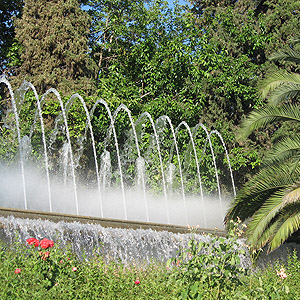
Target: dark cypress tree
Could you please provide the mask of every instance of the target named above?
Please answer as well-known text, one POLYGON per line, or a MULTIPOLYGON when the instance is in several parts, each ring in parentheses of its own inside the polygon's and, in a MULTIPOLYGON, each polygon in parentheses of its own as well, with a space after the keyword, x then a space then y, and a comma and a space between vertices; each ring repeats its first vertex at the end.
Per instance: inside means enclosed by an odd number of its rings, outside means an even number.
POLYGON ((88 45, 88 39, 90 23, 90 18, 88 14, 81 9, 77 0, 26 0, 21 19, 16 20, 15 25, 16 29, 16 39, 22 45, 21 59, 22 63, 18 70, 18 74, 13 79, 14 83, 19 84, 25 79, 33 83, 40 93, 51 87, 53 87, 64 93, 69 93, 81 90, 87 94, 91 94, 95 87, 93 79, 94 75, 94 65, 88 54, 89 50, 88 45))

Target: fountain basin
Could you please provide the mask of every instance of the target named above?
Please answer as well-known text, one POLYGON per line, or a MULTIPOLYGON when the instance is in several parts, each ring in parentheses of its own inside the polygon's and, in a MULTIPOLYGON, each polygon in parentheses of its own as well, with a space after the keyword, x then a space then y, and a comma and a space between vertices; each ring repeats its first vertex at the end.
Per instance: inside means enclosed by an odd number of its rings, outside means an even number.
MULTIPOLYGON (((190 233, 188 226, 184 226, 165 224, 144 222, 123 220, 104 218, 99 218, 87 216, 74 215, 70 214, 55 213, 40 211, 29 210, 15 209, 0 207, 0 217, 11 217, 25 219, 29 219, 48 220, 52 222, 78 222, 82 224, 97 224, 103 227, 117 228, 126 229, 149 229, 157 231, 166 231, 175 233, 179 233, 183 234, 190 233)), ((216 228, 212 229, 206 228, 197 228, 195 233, 202 234, 213 234, 219 236, 226 236, 226 230, 216 228)))
MULTIPOLYGON (((149 263, 154 261, 165 262, 170 258, 175 256, 178 250, 187 247, 188 243, 192 236, 188 228, 184 226, 175 226, 163 224, 95 218, 54 213, 40 212, 35 211, 0 208, 0 238, 8 243, 18 242, 25 243, 26 239, 30 237, 34 237, 40 239, 45 238, 52 239, 62 247, 66 247, 71 244, 72 250, 80 256, 84 253, 88 256, 96 252, 108 260, 120 261, 126 265, 134 261, 149 263)), ((225 235, 225 231, 216 229, 203 229, 197 228, 198 233, 193 233, 193 237, 198 240, 210 242, 211 237, 206 233, 221 235, 225 235)))

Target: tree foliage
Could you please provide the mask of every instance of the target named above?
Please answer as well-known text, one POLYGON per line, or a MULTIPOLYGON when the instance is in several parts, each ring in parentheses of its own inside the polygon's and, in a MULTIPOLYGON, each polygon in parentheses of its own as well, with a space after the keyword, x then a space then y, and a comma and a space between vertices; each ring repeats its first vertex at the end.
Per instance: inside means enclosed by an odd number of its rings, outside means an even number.
MULTIPOLYGON (((135 116, 146 110, 155 118, 165 114, 169 116, 177 126, 183 120, 193 127, 200 121, 212 129, 217 129, 221 131, 231 152, 232 163, 235 170, 239 169, 245 174, 259 163, 258 153, 250 148, 250 143, 244 148, 237 145, 234 136, 237 125, 244 114, 259 103, 255 87, 260 68, 252 58, 254 49, 258 52, 268 40, 261 25, 261 30, 258 35, 254 26, 256 19, 252 12, 247 13, 246 20, 249 24, 240 30, 239 20, 231 7, 218 13, 212 21, 210 29, 205 32, 199 28, 195 15, 177 4, 173 10, 169 9, 165 1, 133 1, 129 2, 117 1, 90 1, 90 13, 93 18, 92 43, 93 57, 98 66, 98 94, 114 108, 122 102, 129 106, 135 116), (244 51, 232 52, 225 42, 230 38, 237 46, 242 40, 245 45, 249 36, 253 37, 244 51), (210 37, 213 31, 223 31, 222 43, 210 37)), ((218 156, 222 164, 222 155, 218 156)), ((236 176, 243 181, 243 176, 236 176)))
POLYGON ((90 19, 87 14, 81 10, 77 0, 57 1, 52 1, 44 0, 39 2, 37 6, 37 1, 26 0, 23 10, 22 18, 16 20, 15 25, 16 35, 16 39, 22 47, 21 56, 21 64, 18 69, 17 75, 13 78, 16 83, 20 83, 25 79, 33 83, 38 90, 44 92, 51 87, 57 88, 61 91, 70 93, 81 89, 89 93, 94 89, 93 83, 94 69, 92 61, 88 55, 88 39, 90 19))

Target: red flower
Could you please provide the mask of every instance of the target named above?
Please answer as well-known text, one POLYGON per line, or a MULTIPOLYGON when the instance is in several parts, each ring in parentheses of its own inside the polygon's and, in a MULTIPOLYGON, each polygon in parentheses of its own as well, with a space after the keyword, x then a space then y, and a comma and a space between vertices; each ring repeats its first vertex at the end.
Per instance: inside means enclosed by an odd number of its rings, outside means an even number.
POLYGON ((49 247, 50 247, 50 241, 47 239, 45 238, 41 240, 40 243, 41 248, 46 249, 49 247))
POLYGON ((51 240, 49 240, 49 247, 53 247, 54 246, 54 242, 51 240))
POLYGON ((17 274, 21 273, 21 269, 20 268, 16 268, 14 272, 16 273, 14 274, 17 274))
POLYGON ((39 241, 37 239, 33 238, 29 238, 26 240, 29 245, 34 245, 36 247, 40 246, 39 245, 39 241))
POLYGON ((137 285, 141 284, 140 283, 139 279, 138 281, 137 279, 134 283, 137 285))

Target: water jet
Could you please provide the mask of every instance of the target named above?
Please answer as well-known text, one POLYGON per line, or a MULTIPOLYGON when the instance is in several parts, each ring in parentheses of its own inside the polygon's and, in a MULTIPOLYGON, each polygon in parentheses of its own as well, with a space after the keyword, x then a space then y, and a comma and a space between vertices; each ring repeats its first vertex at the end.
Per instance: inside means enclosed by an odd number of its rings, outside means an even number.
POLYGON ((168 116, 162 116, 155 120, 147 111, 137 117, 132 115, 130 109, 122 103, 113 113, 106 101, 100 99, 94 102, 91 109, 79 94, 74 94, 66 101, 60 96, 59 92, 52 88, 39 97, 35 88, 30 82, 24 82, 18 90, 14 91, 6 78, 0 77, 0 84, 8 89, 8 100, 12 107, 6 111, 5 125, 8 131, 16 134, 17 140, 12 141, 15 152, 8 161, 2 160, 0 170, 0 207, 45 211, 101 218, 178 225, 199 225, 203 228, 223 228, 223 220, 227 203, 229 198, 222 195, 219 171, 212 141, 213 136, 217 138, 224 151, 224 164, 222 168, 226 167, 231 180, 231 197, 235 196, 235 187, 227 149, 221 134, 215 130, 210 131, 201 123, 192 128, 183 120, 176 128, 168 116), (211 168, 214 169, 216 191, 210 195, 205 195, 202 170, 203 158, 208 151, 211 158, 211 168), (22 109, 29 97, 33 97, 36 108, 31 124, 22 122, 22 109), (82 110, 83 121, 82 130, 75 136, 70 120, 70 115, 73 108, 82 110), (47 114, 45 110, 49 97, 58 103, 59 110, 51 127, 47 122, 47 114), (100 135, 105 137, 103 141, 96 140, 95 121, 105 118, 107 126, 100 135), (197 139, 200 129, 204 137, 204 149, 198 149, 197 139), (130 127, 120 130, 119 118, 130 127), (182 143, 179 136, 184 130, 187 144, 182 143), (188 173, 192 164, 194 170, 192 174, 188 173))
MULTIPOLYGON (((40 97, 31 83, 24 82, 18 90, 13 90, 8 80, 1 76, 0 85, 8 90, 8 106, 3 127, 8 135, 7 141, 3 131, 0 136, 9 150, 0 156, 0 226, 3 231, 4 239, 13 240, 17 231, 21 242, 33 235, 39 238, 45 237, 53 239, 57 236, 66 243, 72 241, 76 251, 84 248, 86 252, 95 247, 104 250, 102 254, 121 260, 125 263, 138 258, 149 260, 159 257, 165 260, 173 256, 178 249, 185 246, 190 237, 186 225, 200 225, 199 233, 210 233, 224 235, 223 220, 228 200, 235 196, 235 186, 227 149, 221 134, 215 130, 209 131, 202 122, 191 128, 184 120, 175 126, 169 116, 161 116, 155 120, 146 111, 139 116, 133 116, 130 109, 121 103, 112 113, 109 103, 100 98, 88 106, 80 94, 74 94, 66 102, 55 89, 50 89, 40 97), (207 175, 203 172, 204 158, 207 153, 211 158, 210 162, 216 189, 207 196, 203 178, 207 175), (81 107, 81 116, 85 116, 80 131, 75 135, 69 118, 74 107, 81 107), (36 109, 30 123, 24 123, 22 113, 28 97, 33 97, 36 109), (222 184, 220 180, 220 168, 227 169, 231 184, 230 196, 222 194, 222 184), (48 98, 58 103, 58 111, 52 124, 47 123, 47 115, 46 111, 48 98), (215 139, 224 151, 222 161, 227 162, 220 167, 214 150, 215 139), (106 118, 107 125, 100 134, 96 122, 106 118), (202 134, 202 148, 199 148, 198 134, 202 134), (120 123, 129 125, 127 129, 121 128, 120 123), (99 136, 103 137, 102 141, 97 140, 99 136), (182 134, 186 139, 182 143, 182 134), (98 247, 104 243, 107 247, 98 247)), ((198 234, 197 239, 207 239, 206 235, 198 234)))

